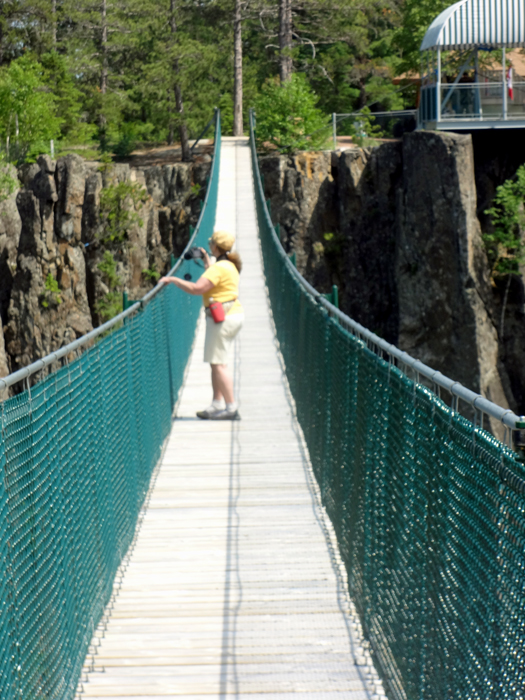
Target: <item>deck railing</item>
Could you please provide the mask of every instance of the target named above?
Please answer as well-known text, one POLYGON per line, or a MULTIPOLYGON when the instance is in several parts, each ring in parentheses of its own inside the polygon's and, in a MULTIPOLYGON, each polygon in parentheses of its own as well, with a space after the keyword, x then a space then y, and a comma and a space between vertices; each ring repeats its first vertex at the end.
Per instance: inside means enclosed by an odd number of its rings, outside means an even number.
MULTIPOLYGON (((472 82, 474 83, 440 84, 440 114, 439 121, 473 120, 486 121, 521 120, 525 119, 525 82, 514 82, 512 96, 509 92, 507 85, 500 82, 472 82), (503 90, 507 91, 506 98, 503 90)), ((421 122, 436 121, 437 105, 436 84, 423 86, 421 90, 419 118, 421 122)))
MULTIPOLYGON (((159 286, 116 318, 81 339, 1 381, 0 387, 10 386, 63 361, 63 366, 0 405, 0 699, 65 700, 73 698, 88 646, 110 596, 115 574, 130 544, 153 471, 171 427, 172 415, 192 345, 201 300, 185 294, 173 286, 159 286), (73 362, 66 360, 83 351, 73 362)), ((191 244, 204 245, 213 230, 217 200, 221 138, 220 116, 217 112, 214 157, 204 206, 191 244)), ((170 272, 180 275, 182 258, 170 272)))

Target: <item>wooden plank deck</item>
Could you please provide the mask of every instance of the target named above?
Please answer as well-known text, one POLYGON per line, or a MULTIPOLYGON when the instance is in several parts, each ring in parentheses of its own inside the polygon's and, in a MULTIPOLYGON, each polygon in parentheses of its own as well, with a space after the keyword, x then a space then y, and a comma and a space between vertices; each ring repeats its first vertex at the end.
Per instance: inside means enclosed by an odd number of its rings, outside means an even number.
POLYGON ((153 485, 140 529, 107 617, 96 634, 79 691, 82 698, 219 698, 249 696, 253 700, 284 700, 299 693, 301 700, 369 700, 384 695, 368 655, 360 645, 360 627, 348 596, 333 533, 321 507, 280 364, 267 303, 256 226, 248 139, 224 139, 216 227, 235 231, 245 266, 242 275, 241 297, 247 320, 238 338, 232 363, 242 420, 231 424, 197 420, 194 412, 210 403, 209 367, 202 362, 204 325, 201 321, 177 416, 153 485))

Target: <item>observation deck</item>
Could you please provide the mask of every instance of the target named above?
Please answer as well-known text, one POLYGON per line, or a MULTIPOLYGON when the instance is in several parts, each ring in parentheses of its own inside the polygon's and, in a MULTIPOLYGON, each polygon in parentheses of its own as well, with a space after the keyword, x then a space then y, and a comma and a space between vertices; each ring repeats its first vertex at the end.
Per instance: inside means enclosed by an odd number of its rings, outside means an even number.
POLYGON ((508 49, 525 47, 525 7, 522 0, 461 0, 442 12, 429 27, 421 45, 421 88, 418 121, 419 128, 435 130, 515 129, 525 127, 525 78, 514 74, 514 68, 507 54, 508 49), (495 51, 501 52, 500 70, 495 69, 491 54, 495 51))

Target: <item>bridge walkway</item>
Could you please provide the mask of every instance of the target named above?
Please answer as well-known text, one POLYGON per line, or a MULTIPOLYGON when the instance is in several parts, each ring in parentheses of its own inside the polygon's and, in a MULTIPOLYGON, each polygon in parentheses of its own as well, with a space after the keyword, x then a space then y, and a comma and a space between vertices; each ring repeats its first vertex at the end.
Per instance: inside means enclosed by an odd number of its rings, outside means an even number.
POLYGON ((154 480, 140 529, 104 632, 96 632, 96 654, 87 658, 80 693, 82 698, 219 698, 248 696, 254 700, 286 699, 299 692, 301 700, 364 700, 376 697, 377 685, 359 643, 359 625, 348 597, 334 537, 319 505, 316 488, 294 416, 275 343, 261 265, 255 213, 248 139, 223 139, 216 227, 234 231, 244 263, 240 293, 247 319, 236 344, 233 365, 242 421, 233 423, 202 422, 195 418, 195 411, 210 403, 209 367, 202 362, 204 325, 201 319, 176 419, 154 480))

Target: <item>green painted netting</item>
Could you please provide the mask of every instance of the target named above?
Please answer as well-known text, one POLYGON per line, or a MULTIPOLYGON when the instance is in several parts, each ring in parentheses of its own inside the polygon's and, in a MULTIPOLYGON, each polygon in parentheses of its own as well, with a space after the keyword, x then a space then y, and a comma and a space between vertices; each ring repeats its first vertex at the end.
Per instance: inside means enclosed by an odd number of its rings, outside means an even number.
POLYGON ((299 283, 273 229, 264 200, 252 132, 252 152, 258 220, 266 277, 277 334, 290 386, 324 504, 335 529, 348 576, 350 593, 358 610, 377 667, 390 700, 516 700, 525 697, 525 466, 514 459, 513 453, 494 438, 454 412, 434 394, 368 349, 366 344, 342 328, 299 283))
MULTIPOLYGON (((171 427, 172 415, 193 341, 201 301, 169 285, 156 295, 142 310, 125 320, 122 326, 94 344, 79 357, 24 392, 0 404, 1 433, 0 442, 0 610, 0 698, 73 699, 89 643, 111 594, 114 577, 134 534, 136 522, 163 445, 171 427)), ((213 230, 217 200, 220 148, 220 122, 217 116, 215 157, 205 205, 196 234, 195 245, 205 245, 213 230)))

